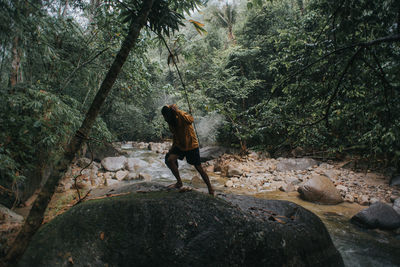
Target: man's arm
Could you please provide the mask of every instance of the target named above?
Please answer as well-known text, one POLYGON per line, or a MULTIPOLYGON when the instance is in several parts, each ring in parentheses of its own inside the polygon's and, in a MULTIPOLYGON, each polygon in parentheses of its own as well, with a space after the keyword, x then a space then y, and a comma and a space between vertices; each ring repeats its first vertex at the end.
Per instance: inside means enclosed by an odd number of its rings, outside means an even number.
POLYGON ((194 118, 189 114, 183 111, 178 109, 176 105, 177 104, 174 104, 170 106, 171 109, 175 111, 175 112, 179 117, 183 119, 183 121, 187 123, 188 124, 192 124, 194 122, 194 118))

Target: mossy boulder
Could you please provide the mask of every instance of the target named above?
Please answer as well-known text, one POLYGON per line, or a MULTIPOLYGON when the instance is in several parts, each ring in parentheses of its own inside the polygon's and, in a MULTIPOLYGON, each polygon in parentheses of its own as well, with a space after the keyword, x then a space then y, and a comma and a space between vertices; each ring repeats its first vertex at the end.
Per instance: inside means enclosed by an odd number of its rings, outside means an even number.
POLYGON ((87 201, 69 210, 42 227, 34 237, 19 266, 110 266, 343 266, 342 258, 334 246, 325 227, 317 216, 293 203, 272 201, 268 206, 268 200, 245 200, 233 197, 215 198, 208 195, 192 191, 183 193, 158 189, 152 192, 134 192, 121 196, 87 201))

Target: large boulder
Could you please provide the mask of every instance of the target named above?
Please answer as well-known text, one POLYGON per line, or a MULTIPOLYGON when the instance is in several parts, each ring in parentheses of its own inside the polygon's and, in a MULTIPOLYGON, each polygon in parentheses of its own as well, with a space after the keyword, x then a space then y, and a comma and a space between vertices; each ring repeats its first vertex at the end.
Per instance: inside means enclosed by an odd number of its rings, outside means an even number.
MULTIPOLYGON (((163 187, 153 192, 143 190, 143 185, 128 185, 124 191, 137 192, 115 197, 87 201, 69 210, 41 228, 34 237, 18 266, 67 266, 72 263, 76 266, 261 266, 343 266, 342 258, 333 245, 327 230, 317 216, 293 203, 282 201, 257 200, 245 202, 240 208, 235 203, 244 203, 240 198, 222 200, 194 191, 181 193, 176 190, 168 191, 163 187)), ((116 188, 113 193, 122 193, 121 189, 116 188)))
POLYGON ((277 171, 282 171, 301 170, 305 170, 309 168, 318 164, 314 159, 308 158, 278 158, 279 162, 277 165, 277 171))
POLYGON ((224 147, 218 146, 208 146, 200 149, 200 154, 201 162, 205 162, 213 159, 217 159, 219 157, 223 154, 229 152, 229 149, 224 147))
POLYGON ((114 157, 120 155, 119 151, 111 144, 109 143, 105 143, 99 144, 93 143, 90 145, 90 149, 87 149, 85 153, 85 157, 91 159, 93 155, 93 160, 99 162, 103 159, 107 157, 114 157))
POLYGON ((126 164, 126 168, 131 172, 138 171, 148 166, 150 164, 145 161, 141 159, 137 158, 127 158, 126 164))
POLYGON ((325 176, 316 175, 309 180, 297 189, 301 198, 308 201, 317 203, 322 204, 337 204, 343 202, 342 197, 340 193, 336 188, 330 179, 325 176))
POLYGON ((125 167, 127 160, 128 159, 124 156, 119 156, 121 157, 107 157, 100 161, 103 167, 105 170, 114 172, 122 169, 125 167))
POLYGON ((389 230, 396 229, 400 227, 400 215, 390 206, 381 202, 377 202, 373 204, 368 208, 363 210, 355 215, 351 218, 351 222, 362 227, 372 229, 376 228, 389 230))

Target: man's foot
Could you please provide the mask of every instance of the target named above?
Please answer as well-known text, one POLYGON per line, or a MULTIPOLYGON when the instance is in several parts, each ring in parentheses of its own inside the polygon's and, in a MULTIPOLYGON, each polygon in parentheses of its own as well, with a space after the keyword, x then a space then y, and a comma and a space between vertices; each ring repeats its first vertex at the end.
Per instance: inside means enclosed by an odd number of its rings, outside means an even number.
POLYGON ((184 185, 182 183, 178 183, 177 181, 177 183, 169 185, 169 186, 166 187, 168 188, 180 188, 184 185))

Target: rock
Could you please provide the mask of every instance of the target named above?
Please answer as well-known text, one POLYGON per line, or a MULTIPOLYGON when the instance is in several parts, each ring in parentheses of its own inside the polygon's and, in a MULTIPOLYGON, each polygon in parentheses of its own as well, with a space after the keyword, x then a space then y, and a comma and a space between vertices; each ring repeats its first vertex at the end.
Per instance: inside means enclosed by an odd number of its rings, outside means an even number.
POLYGON ((304 170, 309 168, 315 165, 317 165, 317 161, 313 159, 309 158, 281 158, 278 163, 277 166, 277 171, 283 171, 300 170, 304 170))
POLYGON ((369 200, 369 196, 365 195, 361 195, 358 200, 358 202, 361 206, 362 205, 366 206, 370 204, 369 200))
POLYGON ((146 173, 139 173, 138 178, 139 180, 143 180, 147 182, 150 182, 152 179, 151 175, 146 173))
POLYGON ((400 186, 400 175, 395 175, 391 177, 389 184, 391 186, 400 186))
POLYGON ((243 171, 238 167, 234 165, 228 165, 227 168, 226 172, 227 176, 227 177, 240 176, 243 174, 243 171))
POLYGON ((328 169, 330 170, 325 170, 324 169, 323 174, 326 176, 331 180, 333 181, 338 180, 337 170, 336 172, 336 170, 328 169))
POLYGON ((196 175, 194 176, 193 176, 191 180, 191 184, 195 185, 199 185, 204 184, 203 180, 198 176, 196 175))
POLYGON ((107 186, 111 186, 115 185, 119 183, 119 181, 114 179, 105 179, 105 181, 104 185, 107 186))
POLYGON ((23 216, 20 215, 11 210, 4 206, 0 204, 0 223, 2 224, 8 222, 22 223, 24 219, 23 216))
POLYGON ((128 170, 132 172, 133 171, 138 171, 142 169, 147 167, 149 164, 145 161, 140 159, 134 158, 127 158, 126 164, 125 166, 128 170))
POLYGON ((145 193, 131 193, 126 195, 83 202, 57 217, 45 225, 36 233, 20 261, 18 266, 69 266, 72 258, 75 266, 232 266, 344 266, 340 253, 336 250, 324 225, 316 215, 291 202, 271 200, 256 200, 240 198, 222 200, 194 191, 182 193, 175 191, 152 191, 145 193), (263 210, 269 210, 280 216, 273 215, 263 210))
POLYGON ((107 172, 108 173, 104 173, 103 177, 106 179, 112 179, 115 175, 115 173, 107 172))
POLYGON ((394 201, 393 208, 398 214, 400 214, 400 198, 398 198, 394 201))
POLYGON ((115 178, 120 181, 125 179, 129 173, 129 171, 125 171, 121 170, 119 171, 117 171, 115 175, 115 178))
POLYGON ((348 194, 346 194, 344 200, 345 201, 351 203, 355 202, 354 201, 354 197, 352 195, 348 194))
POLYGON ((233 187, 233 181, 229 180, 227 182, 226 180, 225 187, 233 187))
POLYGON ((228 152, 228 149, 220 146, 208 146, 200 149, 200 154, 201 162, 205 162, 213 159, 217 159, 219 157, 223 154, 228 152))
POLYGON ((91 165, 91 159, 83 157, 84 158, 80 158, 76 161, 76 165, 80 167, 81 168, 87 167, 90 163, 91 165))
POLYGON ((134 172, 129 172, 127 176, 124 176, 126 177, 122 180, 127 181, 134 180, 138 178, 138 175, 134 172))
POLYGON ((345 186, 339 184, 339 185, 336 186, 336 189, 344 192, 348 192, 348 188, 345 186))
POLYGON ((89 149, 87 149, 85 156, 87 158, 92 158, 92 153, 93 155, 93 159, 98 162, 103 161, 101 160, 107 157, 114 157, 119 155, 119 153, 118 151, 112 144, 108 143, 103 143, 99 145, 97 144, 91 144, 91 148, 92 152, 91 154, 89 149))
POLYGON ((298 192, 300 193, 300 197, 305 200, 321 204, 337 204, 343 202, 343 200, 339 192, 335 187, 330 179, 325 176, 314 176, 303 185, 298 188, 298 192))
POLYGON ((210 166, 207 166, 203 169, 208 173, 214 172, 214 165, 208 165, 210 166))
POLYGON ((295 191, 295 188, 293 184, 286 184, 279 187, 280 192, 281 191, 286 192, 291 192, 295 191))
POLYGON ((118 157, 107 157, 102 160, 101 163, 104 169, 105 169, 108 171, 117 171, 123 169, 127 161, 127 159, 125 156, 122 156, 118 157))
POLYGON ((298 178, 294 177, 290 177, 292 176, 288 177, 284 180, 286 180, 286 183, 294 185, 297 185, 301 183, 301 182, 298 178))
POLYGON ((380 199, 375 197, 371 198, 369 202, 371 203, 369 204, 377 203, 375 202, 380 202, 380 199))
POLYGON ((363 227, 372 229, 377 228, 387 230, 392 230, 400 227, 400 215, 390 206, 381 202, 377 202, 373 204, 368 208, 363 210, 351 218, 351 222, 360 226, 363 227))

